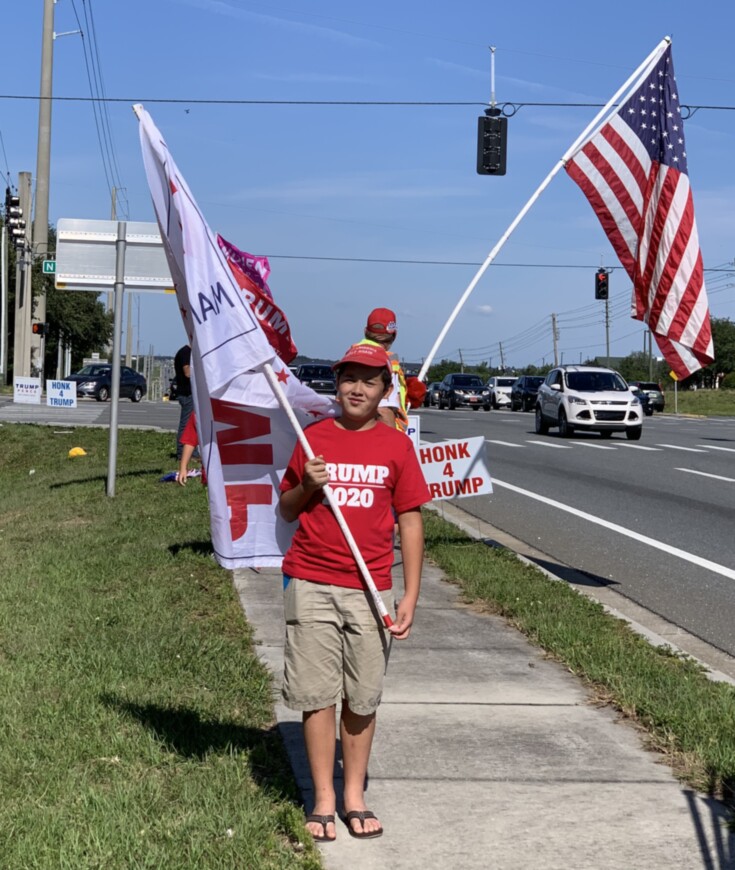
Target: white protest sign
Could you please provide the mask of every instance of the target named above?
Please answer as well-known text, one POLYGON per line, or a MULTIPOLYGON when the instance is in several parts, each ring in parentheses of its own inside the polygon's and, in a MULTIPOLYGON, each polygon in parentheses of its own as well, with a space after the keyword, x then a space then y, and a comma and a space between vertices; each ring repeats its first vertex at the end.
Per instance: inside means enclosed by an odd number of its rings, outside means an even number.
POLYGON ((77 408, 76 382, 72 381, 51 380, 47 380, 46 385, 47 405, 51 407, 68 408, 77 408))
POLYGON ((41 404, 41 383, 40 378, 34 378, 17 376, 13 378, 14 392, 14 396, 13 400, 15 403, 32 404, 41 404))
POLYGON ((466 497, 493 493, 491 477, 485 462, 485 439, 481 436, 471 438, 433 443, 424 442, 418 449, 418 454, 425 479, 434 500, 466 497))
POLYGON ((407 426, 406 433, 411 439, 414 445, 414 448, 418 451, 420 444, 420 417, 417 415, 408 415, 407 418, 408 425, 407 426))

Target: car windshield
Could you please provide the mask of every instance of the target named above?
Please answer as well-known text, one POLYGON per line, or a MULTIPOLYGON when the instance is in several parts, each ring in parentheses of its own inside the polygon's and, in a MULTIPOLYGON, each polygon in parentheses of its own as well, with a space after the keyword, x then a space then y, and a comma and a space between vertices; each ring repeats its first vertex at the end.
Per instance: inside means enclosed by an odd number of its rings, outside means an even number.
POLYGON ((323 378, 330 379, 334 376, 332 370, 327 366, 304 366, 301 370, 301 377, 316 378, 323 378))
POLYGON ((110 371, 110 366, 100 365, 86 365, 75 374, 87 376, 98 376, 108 374, 110 371))
POLYGON ((544 378, 540 376, 530 376, 532 377, 527 377, 525 382, 527 386, 535 387, 539 387, 543 382, 544 378))
POLYGON ((505 387, 511 387, 515 382, 516 378, 497 378, 496 381, 496 386, 505 387))
POLYGON ((456 387, 473 388, 481 388, 483 385, 481 379, 475 376, 455 376, 452 380, 452 386, 456 387))
POLYGON ((593 392, 608 391, 627 392, 627 387, 620 375, 611 371, 590 371, 586 372, 568 372, 565 377, 567 388, 579 392, 593 392))
POLYGON ((660 387, 657 383, 645 382, 638 382, 637 386, 642 390, 660 391, 660 387))

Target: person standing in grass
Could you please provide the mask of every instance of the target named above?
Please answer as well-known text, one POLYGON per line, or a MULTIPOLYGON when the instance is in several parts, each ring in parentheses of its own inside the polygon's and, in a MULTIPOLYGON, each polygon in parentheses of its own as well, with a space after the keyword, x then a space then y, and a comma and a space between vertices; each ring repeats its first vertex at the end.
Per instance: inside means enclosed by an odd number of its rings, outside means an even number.
POLYGON ((380 822, 364 803, 364 787, 391 640, 409 637, 419 594, 423 556, 423 527, 420 506, 431 500, 412 442, 395 428, 379 425, 378 406, 392 387, 391 363, 385 351, 375 344, 353 345, 335 367, 340 416, 312 424, 305 433, 316 458, 307 460, 301 445, 296 446, 281 483, 280 511, 286 522, 300 521, 283 563, 286 634, 283 696, 287 707, 302 711, 305 744, 314 787, 315 803, 306 825, 317 841, 335 840, 336 797, 333 779, 336 739, 336 704, 341 700, 340 727, 344 781, 344 820, 353 838, 375 838, 384 832, 380 822), (400 530, 405 592, 395 611, 394 625, 386 630, 382 625, 353 556, 321 491, 329 483, 389 613, 393 608, 392 578, 394 510, 400 530))

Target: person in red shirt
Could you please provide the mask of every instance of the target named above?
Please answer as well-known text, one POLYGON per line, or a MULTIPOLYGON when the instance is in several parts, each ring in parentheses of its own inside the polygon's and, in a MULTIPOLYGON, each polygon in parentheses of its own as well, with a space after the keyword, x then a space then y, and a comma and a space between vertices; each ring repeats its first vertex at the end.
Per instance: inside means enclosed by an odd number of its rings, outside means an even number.
POLYGON ((419 594, 423 556, 423 527, 420 506, 431 499, 411 440, 400 431, 378 423, 378 404, 391 391, 391 363, 385 351, 377 345, 353 345, 335 367, 341 416, 312 424, 305 433, 316 458, 307 461, 303 448, 297 444, 281 483, 280 511, 286 522, 300 521, 283 563, 286 636, 283 696, 287 707, 302 711, 305 742, 314 786, 315 804, 306 824, 316 840, 335 840, 336 797, 333 780, 336 737, 335 707, 341 699, 340 727, 344 780, 344 814, 349 833, 356 838, 380 837, 384 828, 364 803, 364 786, 391 639, 403 640, 409 637, 419 594), (386 630, 381 624, 353 556, 321 491, 328 482, 388 610, 393 611, 392 579, 394 510, 400 527, 405 591, 395 610, 395 624, 386 630))
MULTIPOLYGON (((198 452, 198 435, 196 425, 196 412, 192 411, 189 416, 179 439, 182 449, 176 481, 180 486, 185 486, 188 478, 188 465, 195 453, 198 452)), ((206 473, 202 465, 202 483, 206 486, 206 473)))

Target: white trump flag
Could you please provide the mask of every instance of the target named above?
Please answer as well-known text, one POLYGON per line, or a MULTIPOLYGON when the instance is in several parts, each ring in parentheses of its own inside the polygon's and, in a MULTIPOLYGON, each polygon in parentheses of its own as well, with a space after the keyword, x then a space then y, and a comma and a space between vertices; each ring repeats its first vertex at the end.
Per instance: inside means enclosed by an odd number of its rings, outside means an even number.
POLYGON ((215 236, 207 224, 156 126, 142 106, 136 106, 145 169, 183 321, 192 349, 192 382, 201 454, 208 480, 212 539, 216 559, 223 567, 279 567, 296 525, 284 523, 277 510, 278 487, 297 437, 260 368, 270 362, 301 425, 335 413, 335 402, 301 384, 277 356, 229 266, 215 236))

